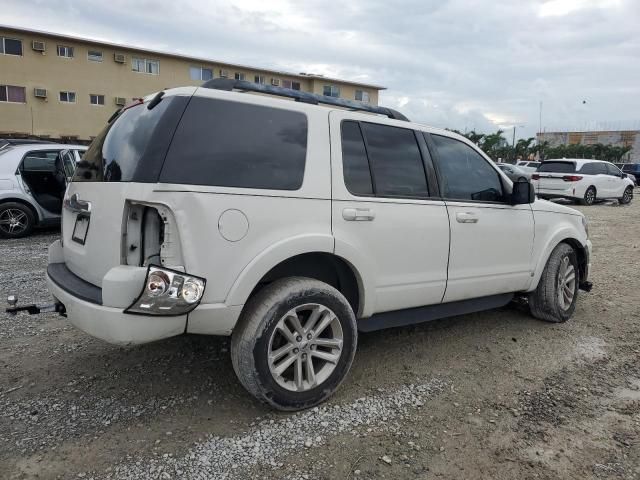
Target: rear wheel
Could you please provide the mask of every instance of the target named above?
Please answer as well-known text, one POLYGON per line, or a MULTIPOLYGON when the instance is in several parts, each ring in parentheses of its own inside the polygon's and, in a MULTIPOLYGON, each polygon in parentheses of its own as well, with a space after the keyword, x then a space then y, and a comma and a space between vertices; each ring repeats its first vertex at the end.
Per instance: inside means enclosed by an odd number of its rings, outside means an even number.
POLYGON ((250 299, 232 336, 231 352, 234 369, 240 381, 247 390, 258 399, 280 410, 298 410, 314 406, 329 397, 346 377, 352 363, 357 343, 357 329, 355 316, 348 302, 340 292, 327 284, 313 279, 294 277, 276 281, 266 287, 250 299))
POLYGON ((32 231, 35 224, 35 217, 30 208, 20 203, 14 202, 0 203, 0 236, 7 238, 21 238, 29 235, 32 231))
POLYGON ((633 188, 632 186, 628 186, 625 190, 622 197, 619 199, 619 203, 622 204, 628 204, 632 201, 633 195, 633 188))
POLYGON ((574 313, 578 296, 579 280, 579 271, 577 258, 575 250, 567 244, 561 243, 553 250, 545 267, 536 290, 529 294, 529 307, 533 316, 542 320, 558 323, 567 321, 574 313))
POLYGON ((584 195, 583 199, 581 203, 584 205, 593 205, 596 200, 597 191, 596 191, 595 187, 591 186, 589 187, 588 187, 584 195))

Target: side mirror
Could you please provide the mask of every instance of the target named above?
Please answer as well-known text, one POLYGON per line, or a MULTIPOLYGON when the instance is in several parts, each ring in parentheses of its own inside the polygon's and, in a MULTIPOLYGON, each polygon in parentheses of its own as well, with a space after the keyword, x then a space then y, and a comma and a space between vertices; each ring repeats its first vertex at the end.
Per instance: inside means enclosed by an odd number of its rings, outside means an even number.
POLYGON ((513 188, 511 196, 511 205, 530 204, 535 201, 535 193, 534 186, 528 181, 518 181, 513 183, 513 188))

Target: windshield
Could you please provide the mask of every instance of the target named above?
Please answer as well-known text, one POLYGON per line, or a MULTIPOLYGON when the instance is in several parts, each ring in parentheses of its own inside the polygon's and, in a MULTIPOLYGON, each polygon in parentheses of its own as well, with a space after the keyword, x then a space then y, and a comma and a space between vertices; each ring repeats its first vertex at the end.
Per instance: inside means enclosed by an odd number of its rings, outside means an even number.
POLYGON ((103 182, 156 181, 179 117, 187 101, 187 97, 172 96, 164 99, 149 111, 147 104, 139 104, 121 111, 115 119, 105 127, 93 141, 78 163, 73 181, 78 182, 94 181, 103 182))
POLYGON ((560 173, 575 173, 576 169, 576 165, 574 162, 560 161, 544 161, 538 169, 539 172, 560 173))

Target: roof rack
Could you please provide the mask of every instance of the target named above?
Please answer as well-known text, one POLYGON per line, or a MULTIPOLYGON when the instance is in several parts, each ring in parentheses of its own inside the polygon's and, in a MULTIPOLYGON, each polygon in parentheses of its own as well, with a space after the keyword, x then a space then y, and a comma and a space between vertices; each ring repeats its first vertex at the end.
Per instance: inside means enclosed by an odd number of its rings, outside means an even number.
POLYGON ((262 93, 294 99, 296 101, 315 105, 320 104, 332 105, 349 109, 355 111, 362 111, 384 115, 392 119, 406 121, 410 120, 399 112, 391 108, 367 105, 359 102, 316 94, 285 88, 255 83, 243 80, 219 78, 207 81, 202 86, 202 88, 230 91, 237 90, 262 93))

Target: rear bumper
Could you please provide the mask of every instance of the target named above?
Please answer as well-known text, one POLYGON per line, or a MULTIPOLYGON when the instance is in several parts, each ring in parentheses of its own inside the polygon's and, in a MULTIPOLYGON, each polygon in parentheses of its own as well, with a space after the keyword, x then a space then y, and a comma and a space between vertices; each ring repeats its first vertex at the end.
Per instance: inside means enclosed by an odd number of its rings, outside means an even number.
POLYGON ((144 283, 146 269, 133 267, 116 267, 105 275, 102 289, 85 281, 71 272, 63 262, 62 248, 58 240, 49 247, 49 264, 47 270, 47 281, 49 290, 54 297, 65 306, 68 320, 76 327, 92 336, 113 344, 126 345, 146 343, 181 334, 185 332, 188 315, 165 317, 124 314, 123 310, 137 297, 144 283))
POLYGON ((576 190, 574 186, 570 186, 562 189, 554 189, 542 188, 536 187, 536 194, 538 197, 547 199, 552 198, 563 198, 570 199, 581 198, 580 194, 576 190))
POLYGON ((49 264, 47 270, 47 281, 49 290, 54 297, 65 306, 67 318, 77 328, 95 337, 110 343, 121 345, 128 345, 148 343, 184 333, 219 335, 230 335, 242 310, 242 305, 230 306, 223 303, 209 304, 202 304, 187 315, 175 316, 151 316, 136 314, 125 314, 124 310, 135 301, 144 285, 147 269, 142 267, 117 266, 111 269, 102 280, 102 289, 89 283, 74 274, 65 264, 60 241, 55 241, 49 248, 49 264))

